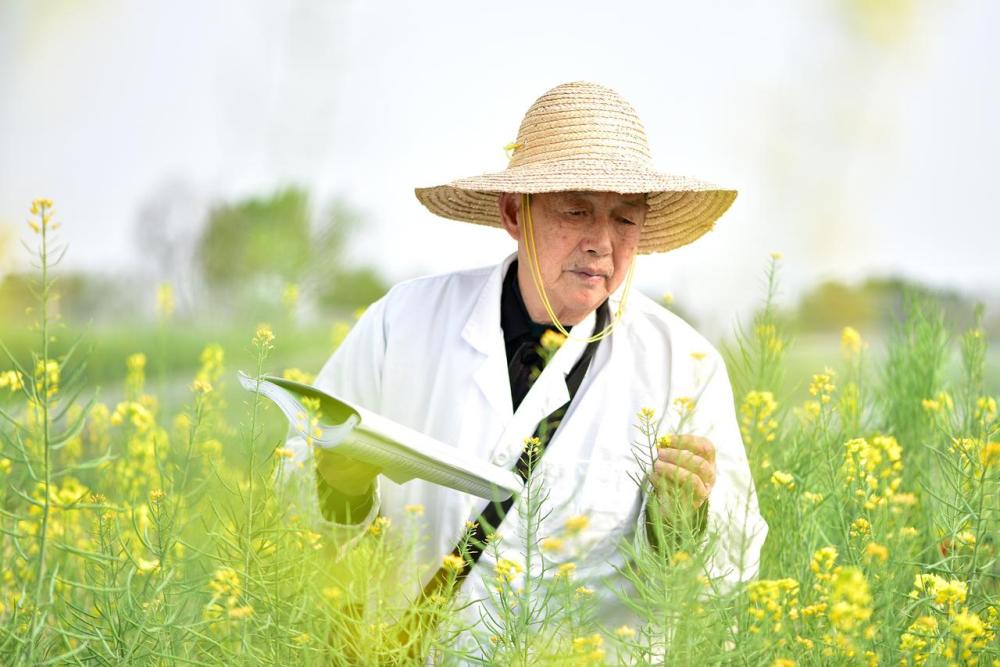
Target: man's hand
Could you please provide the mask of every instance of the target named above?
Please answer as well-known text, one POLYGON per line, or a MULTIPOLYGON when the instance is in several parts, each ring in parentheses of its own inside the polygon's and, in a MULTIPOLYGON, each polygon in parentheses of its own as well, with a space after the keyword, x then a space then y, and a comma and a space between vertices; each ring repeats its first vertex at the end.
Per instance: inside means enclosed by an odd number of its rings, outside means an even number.
POLYGON ((360 496, 365 494, 371 486, 375 478, 380 472, 379 468, 344 455, 317 447, 314 451, 318 472, 326 483, 334 490, 345 496, 360 496))
POLYGON ((667 446, 658 446, 658 456, 654 463, 650 478, 662 508, 666 510, 675 499, 690 498, 691 505, 685 509, 698 509, 708 498, 716 480, 716 468, 715 464, 716 452, 714 445, 707 438, 685 434, 671 436, 660 441, 667 446))

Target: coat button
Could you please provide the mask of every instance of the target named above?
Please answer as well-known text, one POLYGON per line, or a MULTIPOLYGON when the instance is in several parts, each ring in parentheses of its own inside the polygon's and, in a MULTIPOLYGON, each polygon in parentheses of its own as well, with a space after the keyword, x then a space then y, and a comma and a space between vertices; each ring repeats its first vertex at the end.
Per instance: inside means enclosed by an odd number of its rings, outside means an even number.
POLYGON ((508 454, 505 452, 501 452, 494 456, 493 460, 494 464, 502 466, 508 462, 509 458, 508 454))

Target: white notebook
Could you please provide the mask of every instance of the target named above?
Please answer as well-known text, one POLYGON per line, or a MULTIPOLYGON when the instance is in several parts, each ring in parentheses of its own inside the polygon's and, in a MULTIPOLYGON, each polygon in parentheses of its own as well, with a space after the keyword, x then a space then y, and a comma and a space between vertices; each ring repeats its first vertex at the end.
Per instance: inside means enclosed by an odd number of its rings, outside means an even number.
MULTIPOLYGON (((331 395, 313 386, 270 375, 260 376, 259 393, 271 400, 280 408, 296 431, 306 438, 309 420, 302 417, 310 412, 301 402, 300 397, 320 399, 320 422, 311 436, 315 446, 331 449, 378 467, 391 480, 400 484, 417 478, 494 501, 503 501, 522 490, 522 481, 514 472, 468 455, 462 451, 365 409, 331 395)), ((258 387, 258 380, 240 371, 239 384, 253 393, 258 387)))

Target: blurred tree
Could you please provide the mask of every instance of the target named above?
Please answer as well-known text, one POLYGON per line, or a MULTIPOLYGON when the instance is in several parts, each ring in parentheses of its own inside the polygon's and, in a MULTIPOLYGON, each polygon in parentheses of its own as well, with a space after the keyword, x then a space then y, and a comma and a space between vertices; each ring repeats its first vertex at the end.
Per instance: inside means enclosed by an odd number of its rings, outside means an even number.
POLYGON ((13 269, 14 256, 12 251, 14 246, 14 239, 15 235, 12 227, 0 223, 0 278, 13 269))
MULTIPOLYGON (((135 282, 127 277, 106 275, 80 271, 69 271, 56 274, 53 294, 49 306, 50 317, 58 316, 70 323, 85 323, 115 321, 129 321, 142 311, 136 302, 138 297, 130 287, 135 282)), ((37 278, 34 273, 17 272, 6 275, 0 282, 0 322, 22 328, 28 327, 37 321, 36 300, 31 290, 37 289, 37 278)))
POLYGON ((197 248, 196 258, 207 286, 214 289, 228 289, 264 278, 278 277, 288 282, 297 282, 310 256, 310 240, 308 201, 307 195, 299 189, 289 188, 267 198, 253 198, 233 204, 225 204, 211 210, 197 248))
POLYGON ((835 281, 825 281, 801 296, 797 312, 798 323, 805 330, 820 330, 835 331, 847 325, 872 329, 886 329, 893 320, 903 317, 906 292, 921 297, 941 308, 945 313, 950 326, 960 330, 971 325, 974 311, 973 300, 954 290, 935 289, 902 277, 872 277, 857 286, 851 286, 835 281))
POLYGON ((311 300, 320 306, 350 308, 368 304, 383 294, 387 287, 373 268, 353 265, 346 256, 347 239, 360 227, 361 217, 343 202, 336 201, 313 223, 307 193, 292 186, 265 198, 254 198, 213 208, 195 250, 196 262, 206 286, 218 295, 225 295, 228 303, 237 295, 248 295, 257 302, 279 303, 288 285, 295 285, 300 300, 311 300))
POLYGON ((171 177, 163 181, 141 202, 133 227, 133 237, 137 246, 137 255, 141 260, 141 272, 148 275, 142 276, 148 284, 145 291, 152 292, 152 285, 166 283, 172 286, 174 296, 182 311, 187 309, 196 286, 190 282, 197 277, 197 271, 193 271, 194 251, 199 237, 199 229, 204 221, 206 202, 195 186, 180 177, 171 177))
POLYGON ((798 314, 801 323, 805 329, 833 330, 847 325, 862 327, 872 322, 876 313, 875 305, 862 290, 848 286, 836 281, 826 281, 804 294, 800 302, 798 314))

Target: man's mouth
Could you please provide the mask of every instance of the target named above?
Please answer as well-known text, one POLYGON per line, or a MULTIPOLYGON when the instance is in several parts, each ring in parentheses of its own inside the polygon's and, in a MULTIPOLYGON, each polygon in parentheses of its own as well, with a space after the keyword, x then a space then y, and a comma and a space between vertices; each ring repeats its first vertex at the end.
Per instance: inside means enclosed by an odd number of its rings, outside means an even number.
POLYGON ((597 269, 587 268, 579 268, 571 270, 571 272, 583 280, 589 283, 600 283, 608 277, 606 272, 597 269))

